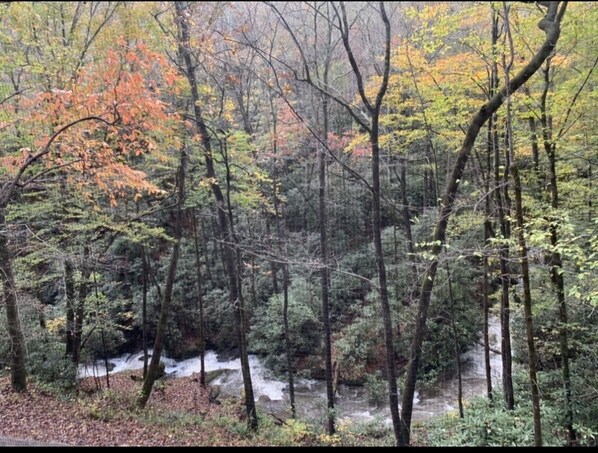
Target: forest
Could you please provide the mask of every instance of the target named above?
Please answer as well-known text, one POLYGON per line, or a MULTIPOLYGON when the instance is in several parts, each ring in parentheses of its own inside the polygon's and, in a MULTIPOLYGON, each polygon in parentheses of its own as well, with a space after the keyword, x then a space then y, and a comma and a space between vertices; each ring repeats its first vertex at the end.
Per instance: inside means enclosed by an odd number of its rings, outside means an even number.
POLYGON ((96 441, 65 436, 92 421, 99 445, 143 444, 160 445, 511 446, 596 446, 598 434, 598 220, 595 216, 597 194, 598 8, 595 2, 537 1, 467 2, 242 2, 0 1, 0 377, 1 436, 90 445, 96 441), (369 402, 387 410, 384 416, 349 424, 341 415, 346 388, 366 392, 369 402), (270 412, 256 390, 255 359, 284 385, 283 411, 270 412), (424 421, 417 416, 418 404, 449 382, 456 386, 451 407, 424 421), (238 362, 240 384, 233 395, 224 395, 222 375, 206 366, 211 353, 238 362), (318 415, 304 411, 300 387, 318 381, 324 385, 318 415), (109 373, 111 359, 142 352, 137 370, 109 373), (198 360, 196 372, 187 378, 172 376, 166 360, 198 360), (473 362, 480 366, 481 386, 477 395, 468 394, 466 374, 473 362), (94 377, 81 377, 83 367, 100 363, 107 371, 94 377), (109 440, 106 433, 112 424, 130 427, 109 440))

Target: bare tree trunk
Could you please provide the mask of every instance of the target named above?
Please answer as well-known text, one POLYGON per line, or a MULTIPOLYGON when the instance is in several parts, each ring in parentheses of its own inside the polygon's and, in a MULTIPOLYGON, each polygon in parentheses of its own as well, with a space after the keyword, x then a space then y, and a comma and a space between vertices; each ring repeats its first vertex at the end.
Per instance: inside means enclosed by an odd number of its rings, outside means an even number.
MULTIPOLYGON (((283 319, 284 337, 287 369, 291 415, 292 419, 296 418, 296 408, 295 395, 293 355, 290 330, 288 318, 288 312, 289 304, 288 291, 290 283, 290 277, 287 263, 281 264, 283 276, 283 319)), ((284 252, 283 245, 285 239, 284 226, 281 226, 281 219, 282 213, 280 212, 278 188, 279 182, 278 164, 275 159, 273 171, 273 200, 278 251, 282 258, 284 252)), ((269 97, 273 126, 273 139, 272 148, 274 156, 278 156, 278 140, 277 119, 272 96, 269 97)), ((278 280, 276 275, 279 264, 272 260, 271 263, 273 287, 274 293, 278 294, 278 280)), ((269 232, 269 224, 267 220, 267 226, 269 232)))
POLYGON ((27 392, 27 376, 25 364, 25 347, 18 309, 15 278, 13 273, 12 254, 10 251, 8 241, 8 227, 5 217, 5 208, 0 206, 0 281, 3 286, 3 297, 6 310, 6 319, 8 332, 11 344, 10 359, 11 386, 14 391, 21 392, 27 392))
MULTIPOLYGON (((510 294, 511 278, 509 258, 510 254, 508 242, 510 235, 510 228, 508 219, 509 209, 507 200, 509 192, 508 179, 509 172, 508 163, 508 151, 505 149, 505 165, 501 167, 500 148, 498 134, 498 128, 496 114, 488 120, 493 126, 489 137, 494 154, 494 190, 500 231, 503 243, 499 245, 500 276, 501 288, 500 311, 501 335, 501 352, 503 397, 505 402, 505 407, 509 410, 514 409, 514 393, 512 377, 512 353, 510 327, 510 294), (500 169, 505 168, 502 178, 502 185, 500 169)), ((492 32, 493 58, 491 73, 491 92, 496 93, 499 77, 497 59, 498 24, 499 12, 492 5, 492 32)))
POLYGON ((521 188, 521 180, 519 174, 519 170, 512 159, 512 166, 511 170, 513 175, 514 188, 516 203, 517 235, 520 254, 520 261, 522 269, 522 275, 524 299, 524 306, 528 353, 528 366, 530 381, 534 422, 534 432, 535 446, 542 446, 541 422, 539 392, 537 377, 537 359, 535 349, 532 312, 532 305, 530 285, 528 257, 527 247, 524 235, 524 225, 522 201, 521 188))
POLYGON ((194 207, 191 211, 194 241, 196 266, 197 286, 198 295, 199 317, 199 336, 200 358, 200 385, 204 388, 206 387, 205 374, 205 321, 203 297, 201 264, 198 235, 197 230, 197 224, 194 207))
MULTIPOLYGON (((390 66, 391 26, 386 11, 384 3, 380 1, 378 11, 384 27, 384 57, 381 81, 373 103, 366 96, 363 84, 363 78, 350 45, 349 34, 350 29, 344 5, 342 1, 340 4, 339 25, 342 41, 354 75, 357 81, 360 97, 371 118, 368 124, 359 119, 360 125, 368 131, 371 154, 371 199, 372 233, 375 251, 375 258, 378 277, 378 287, 379 299, 382 310, 383 322, 385 335, 386 375, 389 393, 389 402, 394 434, 397 441, 400 445, 401 421, 399 411, 398 402, 397 372, 396 368, 394 339, 395 331, 392 324, 392 315, 388 292, 388 285, 381 236, 382 232, 381 209, 379 127, 380 109, 388 87, 390 66)), ((355 113, 349 110, 356 119, 355 113)))
POLYGON ((148 365, 148 333, 147 310, 148 275, 147 258, 145 248, 142 244, 141 248, 142 262, 142 286, 142 342, 144 363, 143 364, 143 378, 147 377, 148 365))
MULTIPOLYGON (((562 257, 558 250, 559 240, 557 222, 549 222, 550 241, 553 251, 550 257, 550 275, 552 283, 557 295, 559 310, 559 345, 560 349, 563 385, 565 400, 566 424, 569 445, 575 445, 577 437, 573 424, 572 392, 569 360, 568 323, 568 316, 564 285, 562 257)), ((551 208, 556 211, 559 206, 559 200, 556 169, 556 144, 553 140, 552 133, 552 123, 547 114, 546 101, 550 83, 550 59, 548 59, 544 71, 544 88, 540 104, 542 131, 544 149, 549 160, 548 169, 549 192, 551 208)))
POLYGON ((461 363, 461 355, 459 343, 459 337, 455 321, 455 314, 454 301, 452 289, 452 282, 449 264, 447 260, 446 264, 446 268, 448 284, 448 288, 449 310, 451 326, 453 336, 455 355, 455 361, 457 369, 458 389, 458 397, 459 417, 464 419, 463 398, 463 389, 461 363))
POLYGON ((296 410, 295 393, 294 378, 293 361, 292 352, 289 323, 288 320, 288 311, 289 303, 288 290, 290 282, 289 273, 287 264, 283 264, 283 320, 284 326, 285 348, 287 359, 287 369, 289 388, 289 392, 291 412, 291 417, 296 418, 296 410))
POLYGON ((89 289, 89 285, 88 280, 91 274, 91 268, 87 262, 90 253, 89 244, 84 244, 81 267, 81 281, 79 287, 79 293, 75 313, 73 339, 73 362, 77 365, 79 364, 82 345, 83 325, 85 313, 85 304, 89 289))
POLYGON ((538 138, 537 134, 536 121, 534 117, 530 116, 528 120, 530 131, 530 137, 532 149, 533 165, 535 185, 538 190, 545 185, 542 184, 540 169, 539 154, 538 138))
POLYGON ((160 362, 167 322, 171 304, 174 284, 180 251, 180 246, 182 235, 183 209, 182 209, 185 197, 185 181, 187 158, 187 150, 183 148, 180 154, 180 161, 176 179, 177 183, 177 202, 174 229, 174 242, 168 269, 155 337, 153 350, 147 374, 144 380, 140 395, 137 400, 137 406, 143 408, 146 404, 151 394, 152 389, 155 382, 160 376, 160 362))
MULTIPOLYGON (((515 199, 515 214, 517 226, 517 236, 519 249, 523 288, 525 321, 528 351, 528 368, 530 381, 534 426, 534 440, 535 446, 542 447, 542 436, 539 391, 537 376, 537 361, 535 349, 529 269, 527 245, 525 240, 521 178, 515 156, 513 142, 513 137, 511 103, 511 94, 507 91, 506 102, 506 124, 507 154, 510 158, 511 172, 513 176, 515 199)), ((505 54, 503 54, 503 63, 505 78, 505 85, 509 85, 511 68, 514 60, 514 48, 509 23, 509 8, 503 0, 503 11, 505 19, 505 28, 510 50, 510 57, 508 62, 505 54)))
POLYGON ((64 264, 64 281, 65 291, 66 313, 66 344, 65 357, 73 358, 74 344, 73 335, 74 337, 75 321, 75 288, 73 264, 69 258, 66 258, 64 264))
POLYGON ((498 139, 498 135, 495 124, 495 129, 493 133, 493 142, 495 158, 495 163, 494 167, 495 175, 495 193, 500 229, 503 243, 499 247, 500 274, 501 290, 500 314, 501 330, 501 349, 503 394, 506 408, 511 411, 514 407, 514 394, 512 376, 512 355, 510 325, 510 298, 509 294, 511 283, 511 276, 509 260, 509 247, 506 242, 509 238, 509 232, 507 216, 505 211, 503 195, 507 189, 501 190, 500 166, 500 153, 498 139))
POLYGON ((231 274, 230 283, 232 286, 236 281, 236 289, 231 295, 231 301, 234 301, 233 306, 235 310, 235 315, 238 328, 238 339, 241 368, 244 386, 244 396, 249 426, 255 432, 258 427, 258 421, 251 377, 251 372, 249 363, 248 350, 247 334, 249 330, 248 320, 249 316, 246 306, 242 289, 243 273, 242 265, 243 261, 238 239, 236 235, 234 225, 235 225, 231 201, 231 180, 230 163, 228 159, 228 151, 226 138, 221 142, 223 159, 225 166, 226 206, 230 231, 229 240, 233 243, 226 248, 235 254, 228 260, 230 264, 236 264, 236 274, 231 274))
POLYGON ((340 2, 341 16, 343 26, 341 32, 342 40, 354 74, 357 79, 361 98, 371 117, 369 127, 367 127, 371 152, 371 173, 372 233, 375 251, 375 258, 378 277, 378 285, 379 299, 382 310, 383 321, 385 336, 386 374, 389 393, 389 402, 394 434, 398 444, 400 444, 401 420, 399 412, 399 405, 394 340, 395 331, 392 324, 392 315, 388 292, 388 285, 381 237, 382 233, 381 208, 379 128, 380 108, 388 87, 390 64, 390 33, 391 27, 383 2, 379 2, 379 12, 384 26, 385 38, 384 68, 374 104, 369 101, 363 88, 362 76, 353 54, 349 41, 349 27, 345 10, 344 3, 340 2))
MULTIPOLYGON (((483 256, 483 329, 484 350, 487 394, 489 400, 493 401, 493 395, 492 374, 490 358, 489 321, 489 307, 490 309, 489 294, 490 290, 489 283, 489 260, 488 253, 485 252, 483 256)), ((492 166, 491 162, 493 150, 492 143, 492 137, 493 125, 492 118, 489 118, 488 123, 487 143, 486 164, 486 172, 484 180, 485 208, 484 231, 484 246, 488 247, 490 239, 493 235, 492 227, 490 219, 491 215, 490 192, 490 177, 492 166)))
MULTIPOLYGON (((407 260, 411 263, 410 267, 412 276, 413 283, 418 281, 418 276, 417 267, 415 261, 415 248, 412 231, 411 222, 411 216, 409 203, 407 195, 408 191, 407 186, 407 182, 406 159, 401 157, 399 159, 401 181, 401 201, 404 227, 407 241, 407 250, 408 256, 407 260)), ((411 286, 409 293, 404 299, 403 305, 409 305, 419 297, 418 292, 420 290, 416 282, 411 286)))
POLYGON ((439 219, 436 225, 432 250, 433 259, 424 275, 418 308, 417 322, 415 328, 403 394, 401 444, 409 445, 413 402, 418 368, 431 294, 438 265, 438 258, 444 245, 447 227, 462 176, 470 153, 481 128, 484 124, 498 109, 502 104, 507 93, 513 93, 523 85, 541 66, 545 60, 553 51, 560 35, 560 24, 566 9, 566 2, 558 10, 559 2, 548 2, 546 16, 540 21, 539 26, 546 34, 546 39, 539 50, 525 67, 511 80, 509 85, 504 87, 480 108, 478 112, 474 115, 469 125, 461 148, 458 154, 439 209, 439 219))
MULTIPOLYGON (((320 256, 322 261, 321 278, 321 295, 323 330, 325 353, 324 357, 325 363, 327 398, 327 424, 328 434, 332 435, 336 432, 335 425, 334 400, 336 389, 334 385, 331 330, 329 307, 330 305, 329 298, 330 272, 328 266, 328 244, 326 199, 327 171, 325 146, 320 145, 318 154, 319 164, 319 207, 318 211, 320 239, 320 256)), ((322 133, 324 145, 328 142, 329 123, 328 100, 327 96, 322 96, 322 114, 323 124, 322 133)), ((325 62, 323 80, 324 86, 328 86, 328 74, 330 61, 328 57, 325 62)), ((328 47, 330 47, 330 28, 328 31, 328 47)))
POLYGON ((224 241, 223 248, 223 259, 225 271, 228 277, 229 299, 235 311, 239 338, 240 355, 244 385, 245 405, 249 424, 252 430, 257 430, 258 422, 245 339, 246 335, 245 315, 242 304, 242 296, 239 292, 238 277, 238 269, 235 263, 235 252, 233 228, 227 220, 227 204, 218 180, 214 166, 210 136, 201 111, 197 80, 195 74, 195 67, 192 60, 189 38, 188 10, 184 2, 175 2, 176 14, 175 18, 180 35, 178 46, 179 53, 184 63, 182 70, 190 85, 195 125, 200 135, 206 168, 206 175, 212 182, 211 187, 216 203, 219 233, 224 241))

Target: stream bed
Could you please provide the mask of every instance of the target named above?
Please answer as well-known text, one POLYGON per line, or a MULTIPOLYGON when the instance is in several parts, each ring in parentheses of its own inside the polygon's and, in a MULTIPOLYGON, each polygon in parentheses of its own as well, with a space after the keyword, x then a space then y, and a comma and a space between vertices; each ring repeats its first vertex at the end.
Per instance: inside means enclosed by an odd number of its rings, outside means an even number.
MULTIPOLYGON (((290 415, 290 407, 288 385, 285 381, 277 378, 265 367, 259 357, 250 354, 249 359, 253 389, 257 405, 264 411, 283 419, 290 415)), ((351 386, 340 384, 337 389, 337 398, 335 404, 338 414, 338 420, 359 421, 377 420, 390 425, 391 419, 388 403, 376 405, 369 402, 366 390, 363 386, 351 386)), ((433 391, 422 394, 415 392, 412 421, 425 420, 458 409, 458 380, 454 378, 440 383, 433 391)), ((324 419, 326 404, 326 382, 322 380, 295 378, 295 398, 298 415, 315 421, 319 418, 324 419)), ((207 351, 204 358, 205 371, 222 371, 210 384, 219 385, 222 395, 240 397, 243 387, 240 360, 220 360, 214 351, 207 351)), ((484 395, 486 391, 485 369, 483 349, 482 345, 475 345, 472 349, 463 355, 462 378, 463 398, 466 400, 475 396, 484 395)), ((185 377, 200 372, 200 357, 196 357, 180 361, 162 356, 166 373, 172 377, 185 377)), ((143 368, 143 352, 109 359, 111 373, 143 368)), ((80 378, 90 376, 104 376, 106 371, 103 360, 91 365, 81 365, 78 374, 80 378)), ((493 385, 498 384, 501 378, 501 354, 490 352, 493 385)), ((492 347, 496 349, 496 345, 500 343, 500 321, 492 318, 489 327, 492 347)))

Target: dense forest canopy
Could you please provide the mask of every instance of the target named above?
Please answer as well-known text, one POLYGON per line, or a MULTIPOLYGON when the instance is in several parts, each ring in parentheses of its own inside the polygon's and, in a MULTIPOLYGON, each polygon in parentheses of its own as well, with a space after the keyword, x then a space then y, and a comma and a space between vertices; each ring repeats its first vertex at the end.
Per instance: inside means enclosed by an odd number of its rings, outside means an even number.
MULTIPOLYGON (((248 358, 253 353, 289 383, 291 414, 295 416, 294 384, 298 375, 326 380, 328 417, 321 429, 334 436, 336 389, 339 383, 382 388, 381 400, 390 405, 393 444, 410 445, 414 387, 433 388, 442 378, 459 377, 459 419, 468 414, 461 397, 462 357, 476 344, 484 344, 489 406, 472 410, 500 411, 508 420, 525 407, 533 444, 595 445, 598 419, 597 391, 598 222, 596 214, 598 152, 596 2, 0 2, 0 281, 2 285, 0 359, 15 392, 26 392, 31 378, 69 389, 77 386, 78 365, 144 349, 145 362, 136 405, 143 408, 163 370, 161 355, 182 359, 216 351, 240 358, 243 374, 242 398, 250 430, 260 429, 248 358), (491 380, 489 320, 500 322, 501 383, 491 380)), ((487 442, 464 435, 453 442, 487 442)), ((201 386, 207 385, 202 361, 201 386)))

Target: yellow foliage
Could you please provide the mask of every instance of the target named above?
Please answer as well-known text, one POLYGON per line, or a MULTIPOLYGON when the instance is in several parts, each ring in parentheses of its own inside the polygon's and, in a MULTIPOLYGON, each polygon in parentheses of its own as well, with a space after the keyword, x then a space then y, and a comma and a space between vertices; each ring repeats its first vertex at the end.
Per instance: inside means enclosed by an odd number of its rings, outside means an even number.
POLYGON ((291 419, 286 421, 282 428, 283 432, 290 437, 291 441, 295 444, 299 444, 310 436, 309 428, 305 422, 295 419, 291 419))
POLYGON ((58 317, 53 319, 46 322, 46 327, 49 332, 53 334, 60 334, 60 332, 64 331, 66 327, 66 319, 63 315, 62 317, 58 317))

